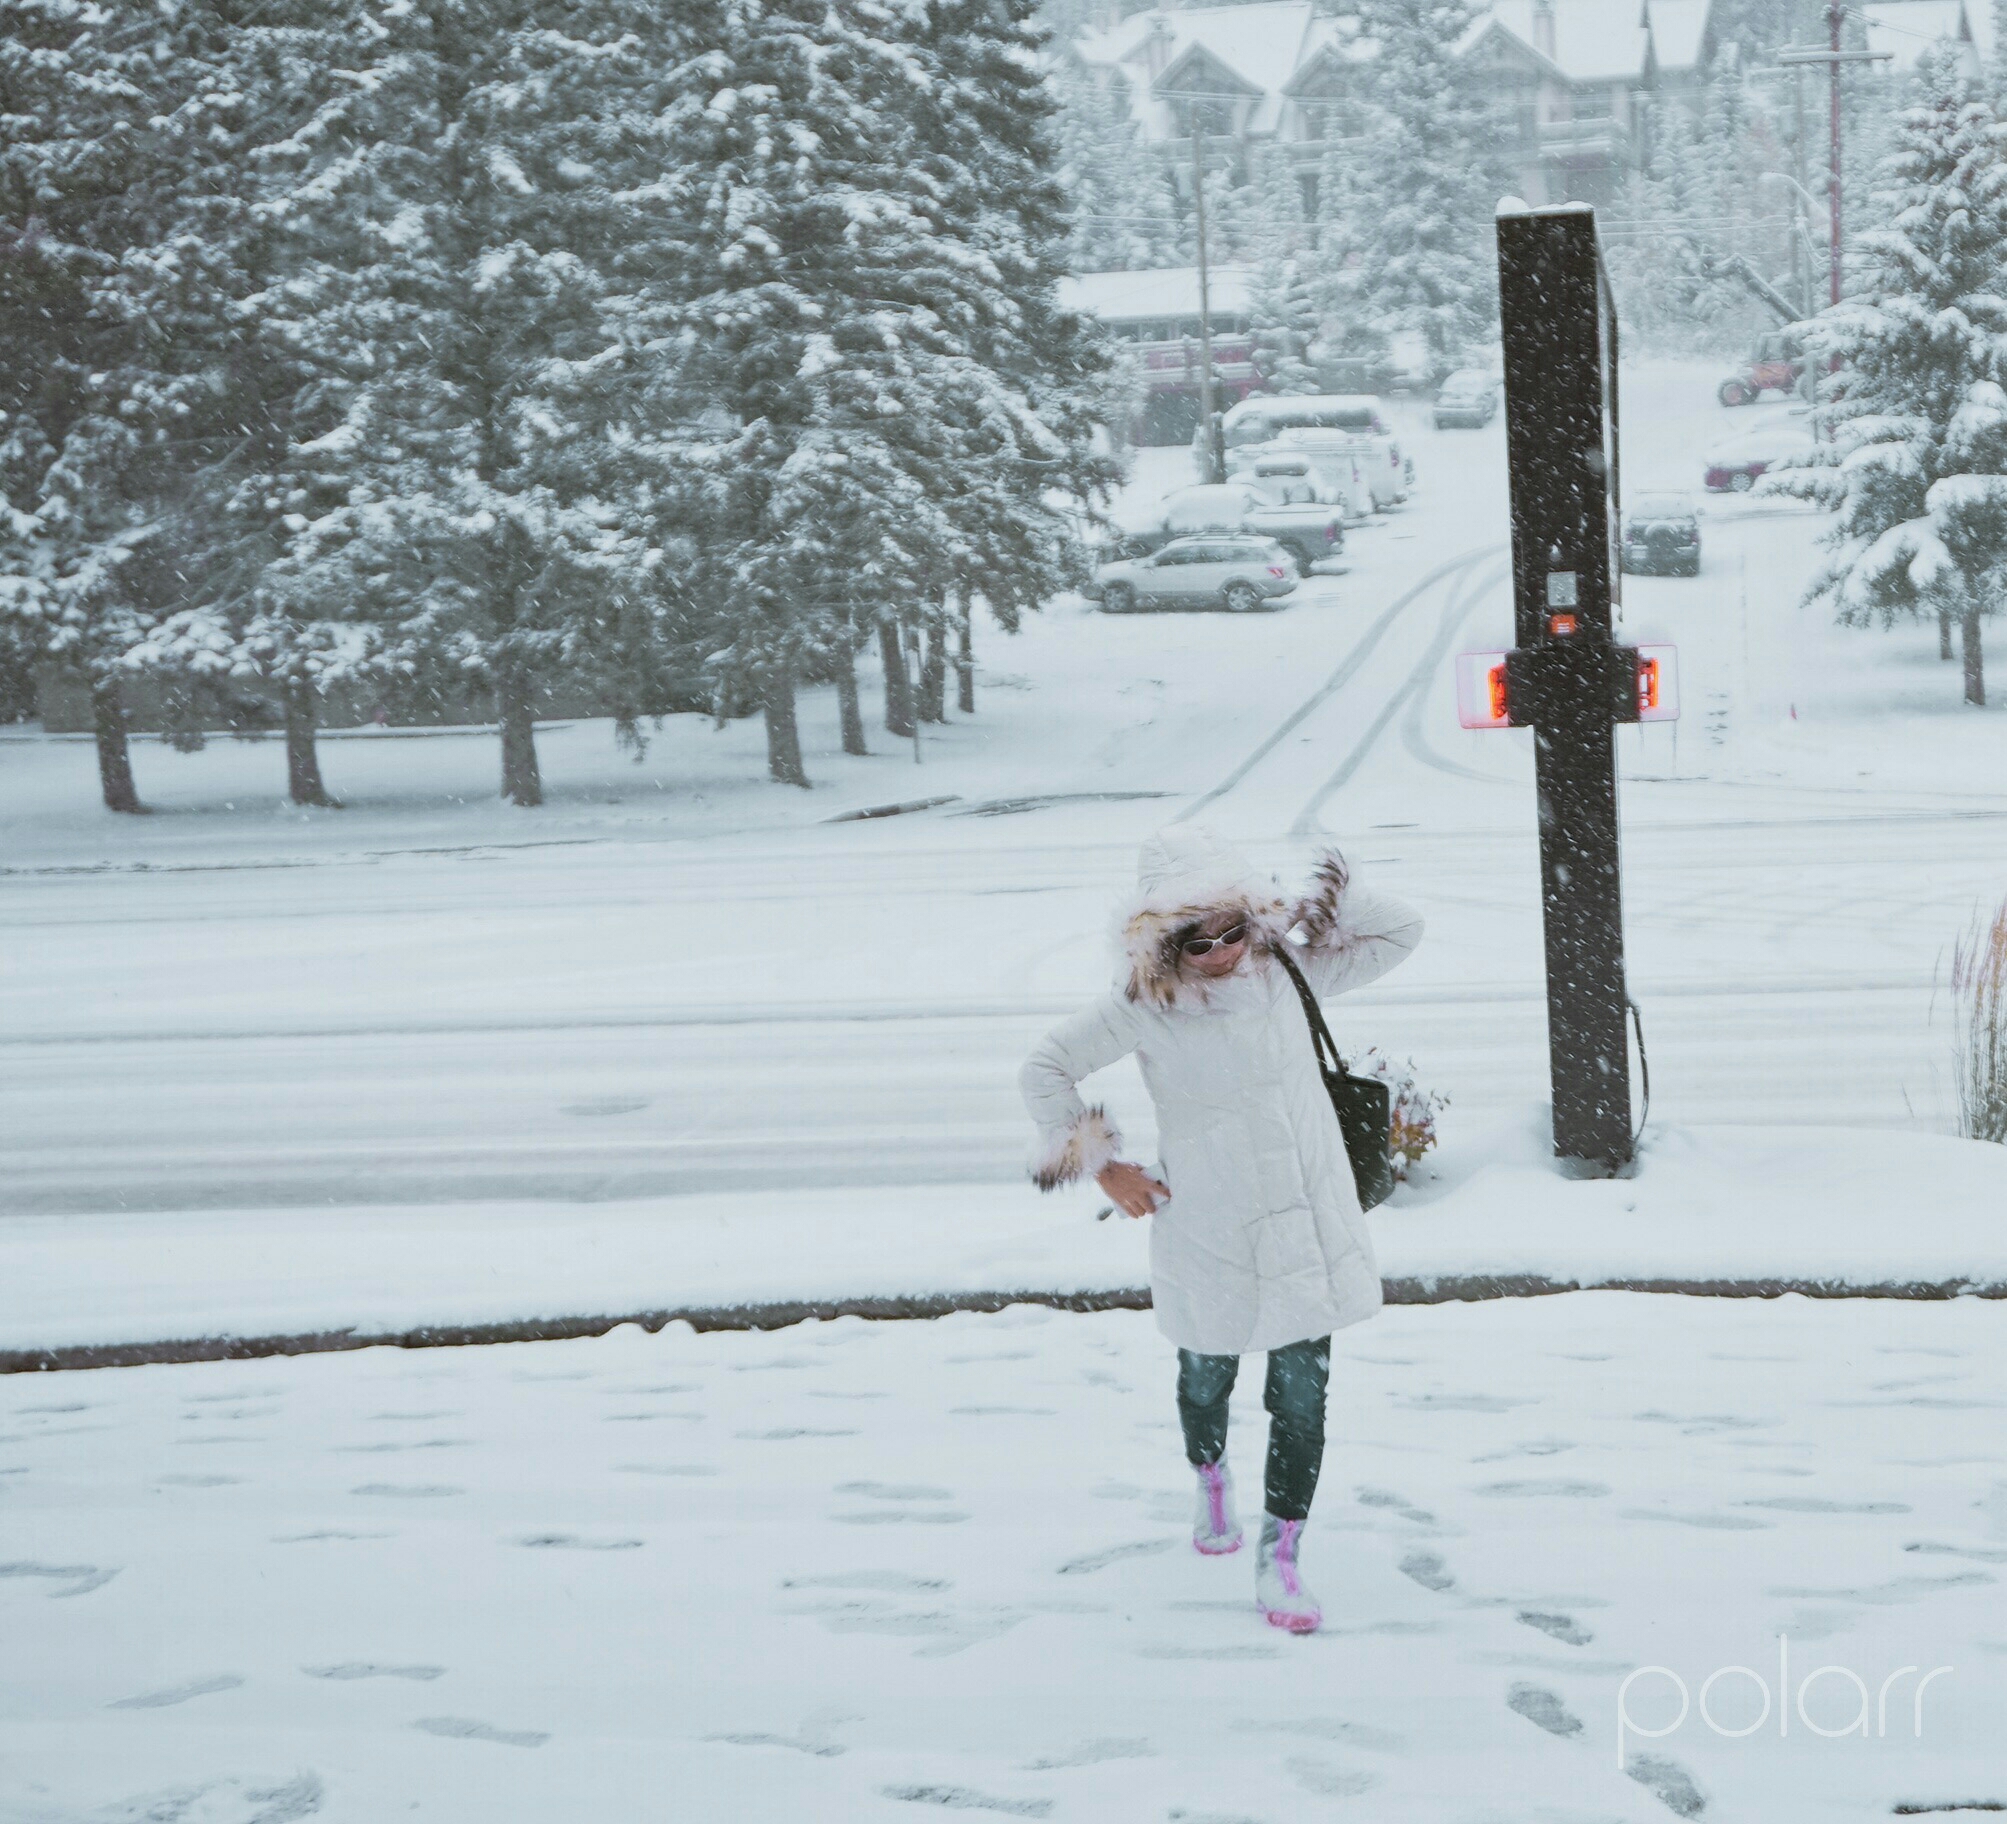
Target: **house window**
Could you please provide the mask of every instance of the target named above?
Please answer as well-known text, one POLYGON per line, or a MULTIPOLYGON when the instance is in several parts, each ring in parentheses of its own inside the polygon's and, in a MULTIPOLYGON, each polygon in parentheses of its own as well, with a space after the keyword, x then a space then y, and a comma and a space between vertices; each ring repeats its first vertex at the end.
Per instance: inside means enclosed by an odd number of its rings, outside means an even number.
POLYGON ((1614 117, 1614 92, 1607 88, 1577 90, 1573 96, 1573 115, 1577 121, 1605 121, 1614 117))

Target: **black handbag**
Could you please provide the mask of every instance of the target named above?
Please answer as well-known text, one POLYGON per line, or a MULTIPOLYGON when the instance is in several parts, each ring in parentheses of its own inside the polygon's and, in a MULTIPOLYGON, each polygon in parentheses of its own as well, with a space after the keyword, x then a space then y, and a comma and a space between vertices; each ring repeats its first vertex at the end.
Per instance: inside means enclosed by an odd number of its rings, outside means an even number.
POLYGON ((1362 1210, 1370 1210, 1390 1197, 1395 1183, 1391 1152, 1392 1103, 1389 1086, 1382 1080, 1350 1074, 1343 1062, 1314 995, 1293 960, 1279 944, 1272 951, 1292 979, 1310 1025, 1319 1071, 1337 1114, 1362 1210))

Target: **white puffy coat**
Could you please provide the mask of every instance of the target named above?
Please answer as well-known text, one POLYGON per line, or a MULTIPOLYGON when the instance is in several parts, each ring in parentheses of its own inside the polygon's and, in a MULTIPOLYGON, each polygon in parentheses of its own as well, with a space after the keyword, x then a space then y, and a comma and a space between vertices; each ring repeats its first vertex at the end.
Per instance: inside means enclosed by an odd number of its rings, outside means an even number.
POLYGON ((1043 1189, 1093 1175, 1121 1154, 1121 1139, 1102 1109, 1085 1105, 1075 1085, 1133 1051, 1157 1111, 1161 1155, 1155 1169, 1172 1194, 1150 1219, 1151 1286, 1158 1327, 1178 1346, 1209 1355, 1266 1351, 1362 1321, 1380 1309, 1382 1286, 1337 1119, 1318 1071, 1307 1021, 1289 976, 1267 952, 1283 942, 1320 999, 1372 981, 1403 959, 1419 941, 1423 921, 1405 902, 1349 883, 1343 862, 1327 856, 1309 893, 1291 904, 1258 878, 1243 856, 1206 830, 1172 828, 1143 846, 1138 897, 1120 927, 1128 974, 1118 988, 1050 1031, 1022 1068, 1019 1085, 1041 1136, 1033 1176, 1043 1189), (1179 970, 1177 944, 1196 922, 1227 906, 1247 913, 1253 941, 1240 969, 1212 982, 1179 970))

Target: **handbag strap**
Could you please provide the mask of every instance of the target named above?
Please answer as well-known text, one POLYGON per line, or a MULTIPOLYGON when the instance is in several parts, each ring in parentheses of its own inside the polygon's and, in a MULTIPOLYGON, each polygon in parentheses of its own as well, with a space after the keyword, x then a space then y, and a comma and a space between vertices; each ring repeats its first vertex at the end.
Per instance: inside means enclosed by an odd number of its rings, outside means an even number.
POLYGON ((1321 1067, 1327 1049, 1336 1074, 1347 1075, 1347 1068, 1340 1054, 1316 999, 1299 969, 1283 948, 1288 940, 1282 939, 1271 947, 1271 951, 1290 976, 1305 1011, 1321 1067))

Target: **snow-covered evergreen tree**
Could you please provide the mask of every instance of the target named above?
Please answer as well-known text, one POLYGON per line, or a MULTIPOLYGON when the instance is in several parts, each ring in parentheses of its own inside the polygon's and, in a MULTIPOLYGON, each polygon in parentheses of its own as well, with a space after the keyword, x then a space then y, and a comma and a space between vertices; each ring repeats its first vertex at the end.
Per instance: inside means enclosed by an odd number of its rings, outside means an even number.
MULTIPOLYGON (((893 11, 868 0, 714 0, 705 55, 679 71, 669 113, 683 156, 674 174, 680 219, 694 226, 677 260, 688 403, 722 409, 735 429, 688 444, 688 470, 702 479, 706 572, 731 599, 732 641, 715 656, 722 685, 763 702, 773 776, 805 784, 794 714, 794 681, 876 629, 892 686, 904 673, 899 628, 918 628, 936 656, 961 626, 961 600, 977 593, 1006 628, 1063 583, 1069 529, 1055 496, 1089 493, 1105 476, 1091 449, 1090 390, 1101 369, 1098 340, 1054 300, 1066 230, 1063 194, 1051 176, 1050 101, 1036 55, 1041 39, 1022 0, 944 0, 893 11)), ((921 713, 931 708, 939 658, 923 667, 921 713)))
POLYGON ((1361 0, 1361 30, 1380 47, 1371 65, 1377 122, 1363 162, 1372 175, 1370 206, 1351 223, 1345 266, 1331 276, 1334 314, 1374 322, 1384 332, 1420 332, 1439 371, 1453 367, 1496 326, 1496 273, 1489 226, 1502 187, 1491 110, 1453 51, 1474 14, 1466 0, 1361 0))
POLYGON ((346 104, 316 125, 317 156, 290 195, 294 225, 317 255, 287 290, 281 331, 322 370, 316 403, 332 427, 300 453, 303 508, 271 588, 278 606, 320 600, 357 626, 393 676, 493 691, 502 736, 503 795, 525 806, 542 801, 532 726, 539 693, 560 681, 605 685, 608 654, 646 644, 649 619, 674 608, 681 582, 663 529, 674 520, 655 406, 663 355, 642 346, 633 299, 658 278, 668 249, 662 169, 679 155, 660 118, 660 84, 690 47, 662 9, 641 0, 591 0, 556 17, 532 0, 366 0, 346 104))
POLYGON ((1309 349, 1320 327, 1312 270, 1311 233, 1303 214, 1302 195, 1285 149, 1274 145, 1258 154, 1255 175, 1255 228, 1249 301, 1257 358, 1271 390, 1280 393, 1316 393, 1319 383, 1309 359, 1309 349))
POLYGON ((1816 361, 1838 361, 1821 410, 1832 439, 1773 485, 1835 509, 1828 556, 1806 599, 1831 601, 1843 623, 1884 625, 1912 617, 1944 620, 1961 632, 1966 701, 1985 702, 1981 624, 2007 591, 2007 217, 2007 131, 1987 102, 1969 94, 1952 56, 1928 62, 1929 100, 1905 113, 1874 199, 1874 225, 1857 236, 1851 251, 1849 296, 1797 328, 1816 361))

